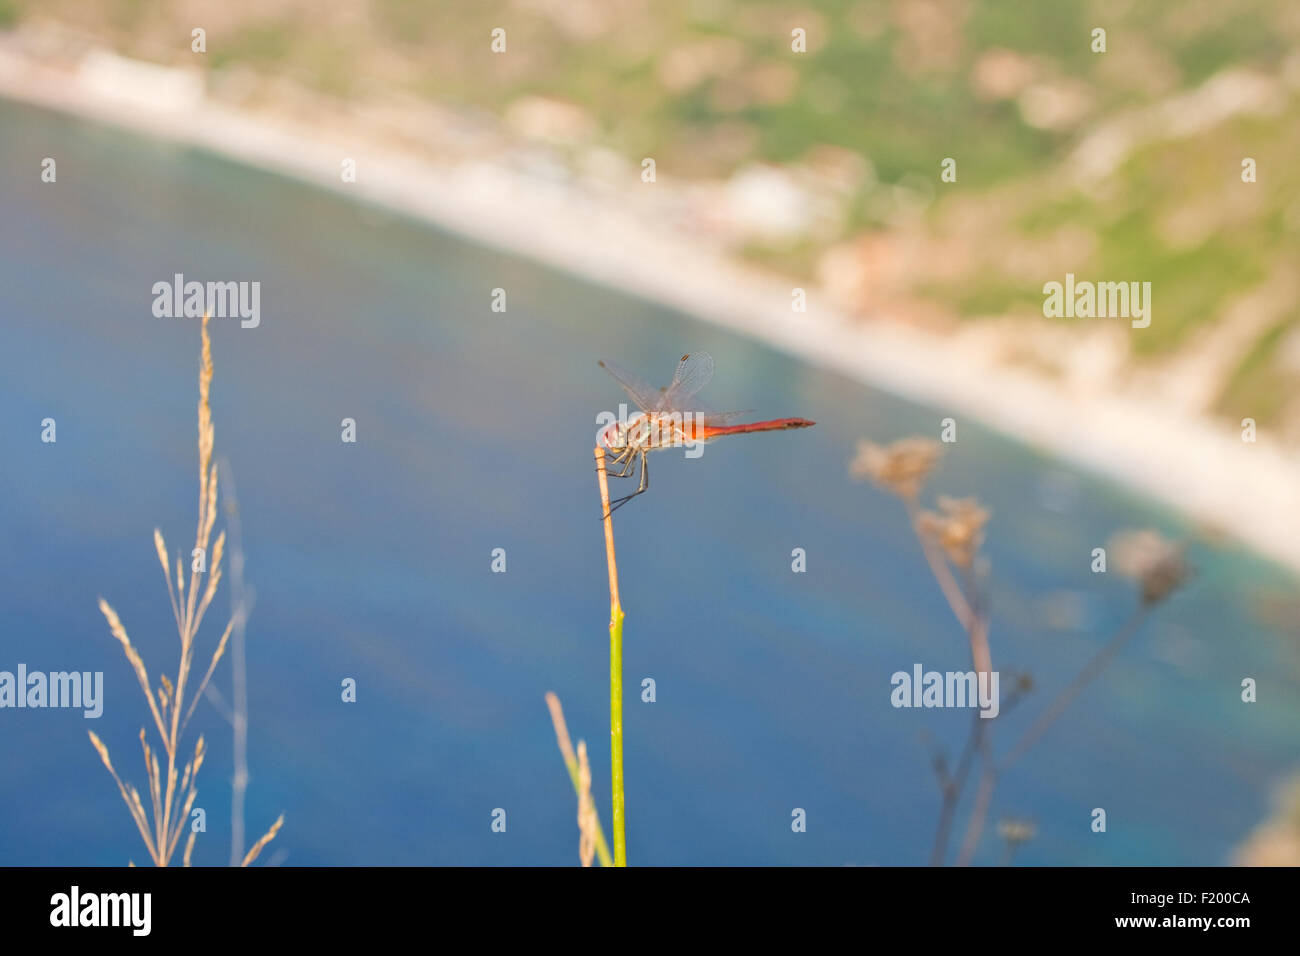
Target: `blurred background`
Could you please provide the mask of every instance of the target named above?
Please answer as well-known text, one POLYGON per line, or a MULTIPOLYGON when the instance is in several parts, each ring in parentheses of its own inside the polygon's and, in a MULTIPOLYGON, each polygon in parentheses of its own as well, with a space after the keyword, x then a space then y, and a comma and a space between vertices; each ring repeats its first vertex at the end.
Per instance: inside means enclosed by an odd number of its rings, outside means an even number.
MULTIPOLYGON (((816 429, 719 443, 697 461, 661 455, 652 489, 617 516, 626 623, 628 848, 632 863, 924 864, 940 807, 931 752, 961 747, 966 714, 890 708, 889 674, 911 668, 966 669, 969 655, 895 500, 848 475, 856 441, 933 434, 942 414, 620 289, 566 274, 396 212, 107 122, 148 106, 171 131, 230 117, 349 142, 465 184, 483 208, 541 194, 576 211, 535 232, 537 256, 602 215, 785 284, 805 286, 850 320, 882 320, 957 346, 975 367, 1012 369, 1083 403, 1115 398, 1229 432, 1246 416, 1288 454, 1300 445, 1300 7, 1280 1, 1016 4, 977 0, 818 2, 220 2, 0 0, 0 384, 3 668, 104 670, 107 704, 98 722, 64 711, 0 711, 0 861, 116 865, 145 854, 84 732, 91 724, 139 784, 131 749, 146 709, 94 602, 111 600, 154 670, 175 651, 150 530, 180 542, 193 520, 196 323, 152 317, 150 287, 173 276, 262 282, 262 326, 214 323, 216 449, 235 474, 255 610, 249 623, 250 833, 285 812, 275 863, 570 863, 574 855, 573 799, 541 696, 559 692, 574 736, 591 741, 597 805, 607 825, 605 567, 589 453, 597 414, 623 398, 595 361, 606 356, 663 385, 682 351, 707 348, 718 362, 712 404, 817 420, 816 429), (1138 334, 1125 321, 1044 319, 1041 286, 1069 272, 1083 279, 1153 282, 1157 321, 1138 334), (57 185, 39 181, 41 158, 58 158, 57 185), (37 441, 44 417, 58 420, 57 445, 37 441), (791 808, 808 809, 808 833, 790 833, 791 808), (357 445, 339 442, 341 418, 358 421, 357 445), (342 678, 358 680, 357 704, 338 700, 342 678), (635 693, 646 675, 659 686, 654 705, 635 693), (510 814, 506 835, 489 830, 495 807, 510 814), (490 311, 491 289, 507 289, 508 311, 490 311), (506 549, 508 572, 492 574, 491 549, 506 549), (943 158, 957 158, 957 182, 940 182, 943 158), (808 552, 807 573, 791 573, 791 549, 808 552)), ((993 659, 1000 670, 1032 673, 1037 690, 996 733, 1006 747, 1132 612, 1135 584, 1089 571, 1089 553, 1122 528, 1152 526, 1190 545, 1195 573, 1033 751, 1001 780, 977 863, 1001 862, 997 820, 1032 820, 1035 837, 1014 858, 1036 864, 1300 862, 1291 776, 1300 764, 1300 597, 1293 572, 1155 502, 965 420, 930 485, 986 504, 993 659), (1240 702, 1242 678, 1261 679, 1259 703, 1240 702), (1111 816, 1107 835, 1087 828, 1097 806, 1111 816)), ((210 821, 195 862, 225 862, 231 766, 229 728, 206 706, 195 720, 211 747, 199 789, 210 821)))

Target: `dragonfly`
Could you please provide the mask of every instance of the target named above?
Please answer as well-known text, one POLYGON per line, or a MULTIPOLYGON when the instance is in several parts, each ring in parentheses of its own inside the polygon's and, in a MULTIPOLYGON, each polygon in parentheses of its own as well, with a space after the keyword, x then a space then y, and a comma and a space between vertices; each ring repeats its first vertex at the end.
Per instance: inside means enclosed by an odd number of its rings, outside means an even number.
POLYGON ((641 412, 625 422, 615 422, 600 431, 598 442, 614 456, 606 469, 608 475, 619 478, 631 477, 640 468, 637 490, 610 503, 609 514, 648 489, 647 453, 654 450, 702 444, 724 436, 810 427, 816 423, 805 418, 789 417, 756 422, 733 424, 744 412, 713 412, 700 410, 695 396, 712 380, 715 367, 713 358, 706 352, 693 352, 682 356, 670 385, 660 388, 648 386, 634 375, 612 362, 601 360, 598 364, 615 379, 641 412))

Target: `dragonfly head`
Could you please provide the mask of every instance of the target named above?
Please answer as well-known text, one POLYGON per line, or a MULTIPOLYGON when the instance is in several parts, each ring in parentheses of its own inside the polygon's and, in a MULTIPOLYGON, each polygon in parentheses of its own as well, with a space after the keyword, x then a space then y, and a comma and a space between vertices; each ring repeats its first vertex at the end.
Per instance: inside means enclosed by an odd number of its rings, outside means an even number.
POLYGON ((602 446, 610 450, 621 450, 627 446, 627 436, 626 431, 620 423, 615 422, 604 429, 600 434, 599 441, 602 446))

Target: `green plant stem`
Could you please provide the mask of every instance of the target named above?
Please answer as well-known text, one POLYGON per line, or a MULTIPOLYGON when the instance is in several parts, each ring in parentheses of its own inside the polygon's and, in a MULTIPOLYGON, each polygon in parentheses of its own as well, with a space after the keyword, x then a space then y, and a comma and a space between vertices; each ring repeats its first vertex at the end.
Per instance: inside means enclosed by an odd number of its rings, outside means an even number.
POLYGON ((622 664, 622 644, 624 615, 619 597, 618 578, 604 449, 597 447, 594 452, 601 499, 609 578, 610 600, 610 723, 611 745, 612 819, 615 866, 626 866, 622 701, 623 697, 622 664))
POLYGON ((615 866, 626 866, 623 739, 622 711, 623 707, 622 656, 622 636, 624 615, 621 608, 614 607, 610 624, 610 707, 613 828, 615 866))

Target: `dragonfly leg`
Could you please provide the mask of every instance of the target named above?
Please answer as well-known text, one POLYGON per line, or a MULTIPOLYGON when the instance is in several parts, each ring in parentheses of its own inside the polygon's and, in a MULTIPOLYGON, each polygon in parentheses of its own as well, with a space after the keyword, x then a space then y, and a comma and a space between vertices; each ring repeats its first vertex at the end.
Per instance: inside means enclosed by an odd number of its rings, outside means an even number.
POLYGON ((636 451, 633 447, 629 446, 622 451, 619 456, 614 459, 614 464, 620 466, 621 470, 617 472, 610 472, 607 468, 607 473, 620 478, 628 477, 632 474, 635 464, 636 451))
POLYGON ((631 475, 634 465, 635 449, 628 445, 616 456, 609 460, 605 467, 607 477, 624 478, 631 475), (621 470, 615 471, 615 466, 621 470))
POLYGON ((648 463, 646 451, 641 451, 639 455, 641 468, 640 479, 639 485, 636 491, 611 502, 610 508, 606 516, 612 514, 614 510, 621 506, 648 489, 648 463))

